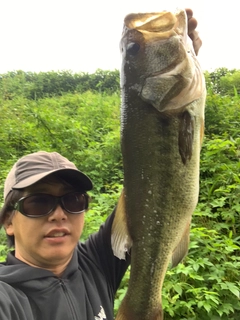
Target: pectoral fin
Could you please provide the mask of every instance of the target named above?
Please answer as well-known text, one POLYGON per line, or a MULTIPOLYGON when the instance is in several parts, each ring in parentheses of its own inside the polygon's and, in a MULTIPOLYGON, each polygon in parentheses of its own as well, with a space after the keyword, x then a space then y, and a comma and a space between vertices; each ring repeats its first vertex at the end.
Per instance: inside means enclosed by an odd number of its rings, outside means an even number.
POLYGON ((132 245, 132 241, 130 237, 128 232, 127 221, 125 210, 124 189, 121 194, 118 202, 112 227, 112 233, 111 238, 112 248, 114 255, 120 259, 124 259, 126 258, 126 254, 130 249, 132 245))
POLYGON ((194 134, 194 119, 191 114, 187 111, 185 111, 179 116, 180 122, 179 127, 178 144, 179 148, 179 152, 181 156, 184 166, 187 162, 187 161, 191 159, 192 155, 193 142, 194 134))
POLYGON ((177 266, 183 259, 187 254, 188 252, 189 243, 190 227, 190 222, 189 222, 178 245, 177 246, 174 250, 172 257, 172 262, 171 266, 172 268, 177 266))

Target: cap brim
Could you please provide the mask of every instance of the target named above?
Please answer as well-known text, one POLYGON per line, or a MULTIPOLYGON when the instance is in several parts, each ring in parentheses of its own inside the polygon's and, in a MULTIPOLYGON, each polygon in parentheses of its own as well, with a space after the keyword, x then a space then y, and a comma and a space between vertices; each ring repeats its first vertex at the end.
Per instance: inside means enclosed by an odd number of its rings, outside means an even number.
POLYGON ((13 189, 20 189, 28 187, 34 184, 44 178, 54 173, 58 173, 58 176, 62 178, 67 182, 74 186, 74 187, 78 187, 82 190, 87 191, 91 190, 93 187, 92 183, 89 177, 81 172, 81 171, 73 169, 55 169, 57 170, 53 170, 35 175, 28 178, 20 182, 15 184, 12 188, 13 189))

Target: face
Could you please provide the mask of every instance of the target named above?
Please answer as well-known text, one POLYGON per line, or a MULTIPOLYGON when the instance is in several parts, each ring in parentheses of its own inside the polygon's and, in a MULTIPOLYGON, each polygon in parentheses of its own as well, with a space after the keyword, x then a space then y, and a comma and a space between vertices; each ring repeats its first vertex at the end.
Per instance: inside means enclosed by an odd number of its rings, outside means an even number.
MULTIPOLYGON (((52 269, 66 265, 72 257, 73 252, 82 232, 84 224, 84 213, 76 214, 72 214, 64 211, 59 204, 56 209, 47 216, 35 218, 26 217, 16 210, 10 223, 5 227, 8 235, 14 235, 15 239, 15 256, 19 259, 31 265, 47 269, 52 269)), ((61 183, 55 177, 42 181, 24 190, 24 196, 36 193, 45 193, 57 196, 61 196, 75 190, 72 186, 61 183)))

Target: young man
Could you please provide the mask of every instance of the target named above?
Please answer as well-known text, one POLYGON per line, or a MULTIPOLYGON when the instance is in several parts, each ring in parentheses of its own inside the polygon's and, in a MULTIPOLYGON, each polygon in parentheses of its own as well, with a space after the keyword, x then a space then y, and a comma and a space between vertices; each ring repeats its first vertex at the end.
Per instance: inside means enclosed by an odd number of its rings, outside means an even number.
MULTIPOLYGON (((41 151, 23 157, 13 166, 6 179, 4 189, 4 205, 0 212, 0 225, 4 226, 10 247, 14 247, 14 251, 9 253, 6 262, 0 265, 0 320, 7 320, 109 320, 113 320, 113 310, 114 296, 122 278, 130 262, 130 256, 126 254, 126 260, 120 260, 113 255, 111 245, 111 228, 114 217, 114 212, 109 216, 104 225, 84 243, 79 242, 84 223, 84 213, 87 209, 89 198, 86 192, 92 189, 92 182, 87 176, 77 169, 73 163, 56 152, 49 153, 41 151)), ((195 29, 197 24, 196 20, 192 17, 192 11, 187 8, 189 33, 193 41, 196 54, 201 46, 201 42, 195 29)))
POLYGON ((84 213, 88 207, 88 196, 86 192, 92 188, 92 183, 90 179, 76 168, 74 164, 56 152, 50 153, 41 151, 23 157, 13 166, 5 182, 4 195, 5 203, 0 214, 0 222, 4 225, 10 246, 14 245, 15 251, 9 253, 7 260, 0 268, 0 320, 40 320, 113 319, 113 307, 114 295, 129 264, 129 256, 124 260, 120 260, 113 256, 111 245, 111 227, 114 214, 111 215, 97 233, 91 236, 84 244, 78 242, 84 225, 84 213))

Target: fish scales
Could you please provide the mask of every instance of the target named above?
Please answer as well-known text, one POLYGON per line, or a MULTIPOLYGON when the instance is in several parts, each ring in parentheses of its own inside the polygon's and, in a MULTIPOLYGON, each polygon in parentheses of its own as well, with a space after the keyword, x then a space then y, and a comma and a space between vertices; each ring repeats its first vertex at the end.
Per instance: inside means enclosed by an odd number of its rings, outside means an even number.
POLYGON ((124 258, 125 253, 131 246, 131 269, 128 289, 118 312, 116 320, 162 320, 161 291, 165 275, 170 261, 174 265, 178 264, 187 252, 191 217, 198 201, 199 183, 199 162, 204 123, 205 85, 201 69, 192 50, 187 43, 185 11, 180 11, 175 14, 168 12, 137 15, 132 14, 126 17, 121 45, 123 58, 121 77, 122 102, 121 109, 121 142, 124 171, 124 188, 118 204, 112 230, 112 245, 114 254, 120 258, 124 258))

